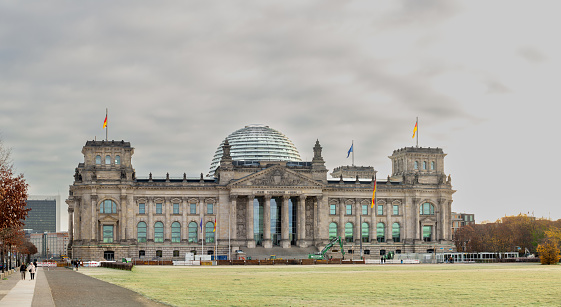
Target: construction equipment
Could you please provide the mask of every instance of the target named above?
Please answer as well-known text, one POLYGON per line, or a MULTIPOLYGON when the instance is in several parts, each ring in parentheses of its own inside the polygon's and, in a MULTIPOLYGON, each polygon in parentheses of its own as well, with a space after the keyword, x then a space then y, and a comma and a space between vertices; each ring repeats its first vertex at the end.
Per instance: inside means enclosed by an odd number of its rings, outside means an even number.
POLYGON ((339 242, 343 260, 345 254, 343 246, 343 242, 340 236, 332 239, 331 240, 322 250, 323 251, 314 254, 310 254, 308 255, 308 259, 324 260, 326 256, 326 253, 332 248, 335 243, 339 242))

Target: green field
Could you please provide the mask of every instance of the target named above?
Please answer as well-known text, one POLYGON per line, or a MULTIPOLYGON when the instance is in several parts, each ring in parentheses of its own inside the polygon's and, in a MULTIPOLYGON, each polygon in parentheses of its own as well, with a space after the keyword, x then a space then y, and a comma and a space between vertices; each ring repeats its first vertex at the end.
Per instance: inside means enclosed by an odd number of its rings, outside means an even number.
POLYGON ((102 280, 128 288, 155 300, 176 306, 196 305, 247 306, 282 306, 411 305, 561 305, 561 265, 545 266, 534 263, 522 264, 450 264, 428 265, 360 265, 262 266, 219 266, 209 267, 135 266, 132 272, 101 268, 83 268, 80 272, 102 280))

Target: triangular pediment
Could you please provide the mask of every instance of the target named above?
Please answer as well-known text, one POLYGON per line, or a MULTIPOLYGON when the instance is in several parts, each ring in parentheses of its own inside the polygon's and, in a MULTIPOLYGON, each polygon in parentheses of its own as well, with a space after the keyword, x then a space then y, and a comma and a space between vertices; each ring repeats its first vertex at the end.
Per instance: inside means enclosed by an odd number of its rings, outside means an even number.
POLYGON ((230 184, 229 187, 246 187, 250 186, 255 187, 313 187, 319 188, 324 186, 321 182, 315 181, 307 177, 280 165, 277 165, 240 179, 230 184))
POLYGON ((100 218, 99 219, 100 222, 111 223, 117 222, 118 220, 117 214, 101 214, 100 218))

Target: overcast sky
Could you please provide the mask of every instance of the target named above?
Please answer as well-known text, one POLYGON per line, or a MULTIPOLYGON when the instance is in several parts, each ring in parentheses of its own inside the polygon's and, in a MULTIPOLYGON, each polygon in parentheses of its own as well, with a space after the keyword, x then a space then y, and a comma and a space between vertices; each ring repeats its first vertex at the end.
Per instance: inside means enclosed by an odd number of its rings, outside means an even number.
POLYGON ((84 159, 81 150, 87 140, 104 139, 105 109, 109 109, 109 139, 130 141, 135 150, 132 162, 138 177, 147 177, 150 172, 156 177, 206 174, 217 146, 228 134, 249 124, 266 124, 290 137, 304 160, 311 160, 316 139, 320 141, 328 169, 352 163, 345 157, 353 139, 355 146, 355 164, 375 166, 381 179, 392 173, 389 157, 395 149, 416 145, 412 135, 415 118, 419 116, 419 146, 444 148, 446 174, 451 174, 455 194, 452 211, 474 213, 478 222, 526 212, 539 217, 561 219, 561 207, 556 197, 560 184, 558 104, 561 75, 561 46, 559 39, 561 1, 370 1, 48 1, 30 2, 0 0, 0 137, 11 149, 17 171, 24 173, 31 194, 68 196, 75 168, 84 159))

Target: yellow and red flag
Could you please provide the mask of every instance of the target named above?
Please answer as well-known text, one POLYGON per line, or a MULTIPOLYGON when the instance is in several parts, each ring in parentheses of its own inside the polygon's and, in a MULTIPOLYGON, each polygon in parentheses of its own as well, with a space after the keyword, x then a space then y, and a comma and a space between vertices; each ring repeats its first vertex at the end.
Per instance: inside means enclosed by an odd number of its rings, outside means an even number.
POLYGON ((413 130, 413 134, 412 138, 414 138, 418 128, 417 125, 418 124, 417 121, 413 130))
POLYGON ((375 175, 373 180, 374 182, 373 193, 372 200, 371 209, 374 208, 376 201, 376 195, 375 197, 377 186, 376 182, 376 178, 375 175))
POLYGON ((103 128, 106 128, 107 126, 107 114, 106 116, 103 124, 103 128))

